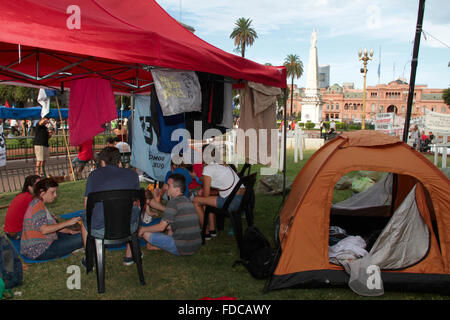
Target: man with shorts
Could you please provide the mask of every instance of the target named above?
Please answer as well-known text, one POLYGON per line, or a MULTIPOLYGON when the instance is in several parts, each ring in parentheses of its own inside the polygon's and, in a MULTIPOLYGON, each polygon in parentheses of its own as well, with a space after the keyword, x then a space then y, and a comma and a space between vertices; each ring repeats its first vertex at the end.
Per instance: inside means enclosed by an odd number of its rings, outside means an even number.
MULTIPOLYGON (((140 185, 138 175, 135 171, 128 169, 119 167, 120 157, 120 153, 118 149, 114 147, 106 147, 99 153, 98 158, 101 167, 91 172, 87 180, 85 195, 85 209, 86 209, 88 194, 95 192, 126 189, 133 189, 140 190, 140 185)), ((91 221, 91 234, 96 237, 102 238, 104 235, 104 224, 103 207, 102 203, 96 203, 93 209, 91 221)), ((140 215, 140 209, 134 205, 131 220, 130 232, 137 231, 140 215)), ((130 265, 134 263, 128 243, 125 256, 123 260, 124 265, 130 265)), ((84 246, 86 247, 87 233, 87 222, 86 215, 83 216, 82 237, 84 246)))
POLYGON ((138 235, 148 242, 147 249, 154 250, 162 249, 178 256, 192 255, 200 249, 202 241, 200 227, 197 215, 194 207, 192 203, 184 194, 187 187, 184 176, 180 174, 172 174, 168 180, 168 186, 167 193, 170 199, 165 206, 161 204, 161 194, 155 194, 155 196, 150 202, 150 206, 157 210, 164 211, 163 217, 159 223, 155 225, 146 227, 141 227, 138 235))
POLYGON ((45 176, 45 164, 47 160, 48 162, 49 156, 49 140, 51 136, 51 131, 46 127, 49 123, 49 119, 47 117, 43 117, 38 123, 35 130, 34 147, 36 158, 36 162, 35 173, 36 175, 45 176))

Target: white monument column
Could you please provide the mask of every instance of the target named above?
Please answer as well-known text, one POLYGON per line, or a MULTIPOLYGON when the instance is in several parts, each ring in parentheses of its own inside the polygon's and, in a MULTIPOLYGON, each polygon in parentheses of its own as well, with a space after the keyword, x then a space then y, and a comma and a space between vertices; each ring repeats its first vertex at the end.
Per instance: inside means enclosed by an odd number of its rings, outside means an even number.
POLYGON ((305 94, 304 98, 302 100, 302 104, 301 121, 305 123, 310 122, 317 124, 321 123, 322 117, 322 103, 318 82, 318 64, 317 49, 316 45, 317 41, 317 33, 314 27, 311 38, 311 45, 309 53, 308 67, 307 74, 307 80, 305 94))

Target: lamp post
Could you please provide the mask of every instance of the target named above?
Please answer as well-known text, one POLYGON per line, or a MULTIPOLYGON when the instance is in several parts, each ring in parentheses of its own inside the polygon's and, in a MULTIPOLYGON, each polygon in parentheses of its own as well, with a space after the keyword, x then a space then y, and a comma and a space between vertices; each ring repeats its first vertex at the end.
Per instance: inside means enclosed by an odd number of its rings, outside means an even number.
POLYGON ((363 73, 364 82, 363 85, 363 101, 362 120, 362 124, 361 129, 365 131, 365 113, 366 93, 366 83, 367 65, 367 61, 372 60, 373 54, 373 49, 370 49, 369 53, 367 49, 361 50, 361 48, 358 52, 359 60, 364 62, 363 63, 363 68, 361 68, 361 73, 363 73))

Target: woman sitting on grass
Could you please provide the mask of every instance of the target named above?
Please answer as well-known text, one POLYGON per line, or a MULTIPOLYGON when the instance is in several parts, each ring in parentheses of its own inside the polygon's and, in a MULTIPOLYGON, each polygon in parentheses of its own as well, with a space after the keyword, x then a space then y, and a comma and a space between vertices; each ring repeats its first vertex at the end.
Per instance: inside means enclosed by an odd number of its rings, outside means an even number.
POLYGON ((82 218, 77 217, 58 223, 56 218, 51 214, 45 206, 46 203, 51 203, 55 200, 58 183, 50 178, 40 180, 35 186, 34 191, 34 197, 27 209, 24 218, 21 242, 21 254, 29 259, 38 260, 46 260, 67 255, 75 250, 83 247, 80 230, 76 231, 69 227, 76 225, 82 218))
POLYGON ((6 213, 4 226, 4 230, 6 234, 10 239, 15 240, 20 240, 22 231, 24 215, 29 205, 33 198, 34 186, 40 179, 40 175, 31 175, 26 177, 24 183, 23 187, 22 192, 17 195, 10 204, 6 213))

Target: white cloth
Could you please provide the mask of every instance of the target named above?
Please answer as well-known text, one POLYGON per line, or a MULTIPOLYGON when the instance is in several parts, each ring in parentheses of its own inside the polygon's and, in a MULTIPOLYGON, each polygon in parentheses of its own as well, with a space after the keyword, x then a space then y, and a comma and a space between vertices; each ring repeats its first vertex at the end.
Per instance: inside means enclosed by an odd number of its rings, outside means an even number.
POLYGON ((37 99, 38 103, 42 106, 41 113, 41 117, 42 117, 46 116, 49 112, 50 106, 50 99, 47 95, 44 89, 41 88, 39 91, 38 97, 37 99))
POLYGON ((366 246, 366 242, 359 236, 348 236, 334 245, 329 247, 329 258, 336 258, 341 259, 344 254, 347 257, 352 257, 359 258, 364 256, 369 253, 365 250, 366 246))
POLYGON ((213 164, 206 165, 203 169, 203 176, 211 177, 211 188, 219 189, 219 194, 223 199, 229 196, 239 180, 239 177, 231 167, 213 163, 213 164))

